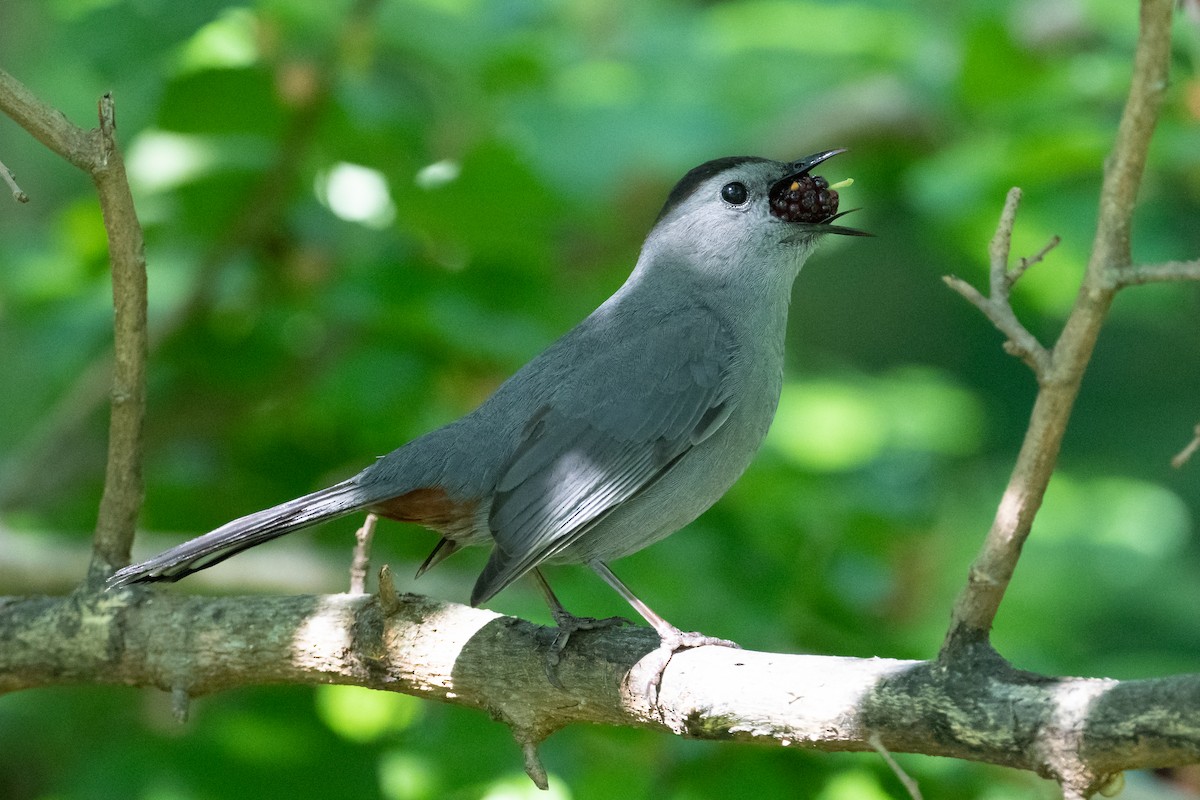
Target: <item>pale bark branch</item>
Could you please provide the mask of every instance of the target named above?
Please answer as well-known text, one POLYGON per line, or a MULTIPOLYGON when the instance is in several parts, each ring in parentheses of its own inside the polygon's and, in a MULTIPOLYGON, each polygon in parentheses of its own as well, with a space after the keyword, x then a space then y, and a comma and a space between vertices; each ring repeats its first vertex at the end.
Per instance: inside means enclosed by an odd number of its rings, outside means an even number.
POLYGON ((1171 459, 1172 466, 1177 469, 1182 468, 1194 455, 1200 448, 1200 423, 1194 427, 1194 437, 1182 450, 1171 459))
POLYGON ((0 690, 80 683, 155 686, 171 693, 175 707, 184 714, 190 698, 246 685, 343 683, 399 692, 486 711, 512 728, 528 764, 536 765, 536 745, 563 726, 582 722, 645 728, 690 737, 829 751, 887 751, 948 756, 1030 770, 1086 793, 1122 770, 1184 764, 1200 760, 1200 674, 1136 681, 1048 677, 1015 670, 989 650, 977 649, 955 663, 797 655, 706 647, 680 652, 668 664, 654 706, 629 688, 638 661, 658 647, 657 635, 647 628, 612 628, 575 634, 558 665, 558 688, 542 668, 556 631, 492 612, 400 594, 389 611, 372 595, 203 597, 141 588, 114 593, 84 593, 62 598, 0 598, 0 690))
POLYGON ((1057 238, 1034 257, 1021 259, 1017 267, 1009 269, 1012 231, 1021 196, 1021 189, 1014 187, 1008 193, 998 226, 989 248, 989 296, 985 296, 969 283, 953 275, 944 276, 943 281, 980 310, 1007 339, 1004 346, 1006 351, 1021 358, 1040 380, 1050 369, 1049 353, 1018 319, 1011 305, 1011 289, 1029 267, 1041 260, 1049 250, 1057 244, 1057 238))
POLYGON ((29 197, 21 188, 17 183, 14 175, 10 169, 0 160, 0 177, 9 187, 15 201, 19 203, 29 203, 29 197))
POLYGON ((378 520, 377 514, 367 513, 363 523, 354 534, 356 542, 350 568, 350 594, 365 594, 367 577, 370 567, 370 552, 378 520))
MULTIPOLYGON (((942 648, 942 658, 949 658, 957 650, 986 640, 1055 467, 1062 439, 1098 335, 1116 292, 1120 270, 1130 265, 1131 222, 1138 188, 1167 82, 1173 0, 1143 0, 1131 86, 1112 152, 1107 161, 1099 205, 1099 218, 1089 263, 1074 306, 1039 378, 1039 389, 1023 444, 983 547, 969 569, 967 583, 956 600, 950 626, 942 648)), ((996 275, 994 244, 992 275, 996 275)))
POLYGON ((1012 268, 1009 274, 1009 279, 1011 284, 1015 284, 1024 274, 1028 268, 1040 262, 1056 247, 1061 243, 1061 238, 1055 234, 1048 242, 1045 246, 1031 257, 1022 257, 1016 266, 1012 268))
POLYGON ((1149 283, 1170 282, 1200 281, 1200 259, 1191 261, 1173 261, 1157 264, 1131 266, 1120 271, 1117 280, 1118 286, 1122 288, 1149 283))
POLYGON ((879 738, 878 734, 872 733, 867 742, 875 749, 907 791, 911 800, 924 800, 919 785, 901 766, 895 759, 879 738))

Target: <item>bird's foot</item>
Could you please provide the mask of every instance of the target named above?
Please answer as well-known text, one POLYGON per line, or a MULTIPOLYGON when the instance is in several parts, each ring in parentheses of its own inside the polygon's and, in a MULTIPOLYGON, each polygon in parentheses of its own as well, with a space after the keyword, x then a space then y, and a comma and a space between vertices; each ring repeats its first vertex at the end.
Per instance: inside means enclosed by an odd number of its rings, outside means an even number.
POLYGON ((733 641, 705 635, 699 632, 684 632, 673 628, 665 632, 660 631, 660 649, 669 649, 672 654, 683 650, 706 646, 728 647, 734 649, 741 649, 740 645, 733 641))
POLYGON ((556 688, 564 688, 558 675, 558 667, 562 659, 562 655, 572 635, 577 632, 603 629, 611 627, 632 624, 628 619, 617 616, 605 618, 577 617, 561 609, 553 613, 557 629, 555 637, 546 654, 545 665, 547 677, 556 688))
POLYGON ((664 672, 673 656, 684 650, 708 646, 726 647, 734 649, 741 649, 740 645, 733 641, 710 636, 697 632, 685 632, 668 625, 657 628, 660 638, 660 645, 637 662, 625 677, 626 690, 639 696, 641 700, 653 708, 657 708, 659 692, 664 672))

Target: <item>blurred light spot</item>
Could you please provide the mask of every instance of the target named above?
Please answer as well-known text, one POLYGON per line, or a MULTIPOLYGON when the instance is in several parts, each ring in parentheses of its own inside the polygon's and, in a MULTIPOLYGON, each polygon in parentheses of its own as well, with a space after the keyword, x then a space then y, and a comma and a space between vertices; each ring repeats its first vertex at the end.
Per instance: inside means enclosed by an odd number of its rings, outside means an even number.
POLYGON ((891 451, 903 453, 926 453, 943 456, 959 456, 977 452, 984 428, 984 414, 975 396, 932 369, 906 368, 877 378, 857 377, 843 381, 801 380, 784 386, 776 419, 766 442, 803 467, 816 470, 836 471, 860 468, 891 451))
POLYGON ((395 218, 395 209, 384 176, 378 171, 361 166, 343 162, 337 164, 327 173, 318 176, 316 189, 318 198, 337 216, 345 221, 356 222, 374 228, 387 227, 395 218))
POLYGON ((1194 120, 1200 120, 1200 81, 1196 80, 1189 80, 1184 87, 1184 92, 1185 104, 1191 116, 1194 120))
POLYGON ((297 109, 305 109, 313 104, 322 90, 322 80, 319 65, 306 61, 293 61, 279 66, 275 71, 275 85, 280 101, 286 106, 297 109))
POLYGON ((886 406, 891 434, 891 443, 899 448, 953 455, 967 455, 977 450, 983 434, 984 416, 978 400, 968 391, 954 384, 934 370, 906 367, 880 380, 877 396, 886 406))
POLYGON ((211 169, 217 161, 216 149, 203 138, 152 130, 147 130, 137 135, 129 147, 127 158, 127 167, 131 180, 147 191, 162 191, 187 182, 211 169))
POLYGON ((1176 494, 1162 486, 1127 478, 1115 477, 1080 479, 1058 472, 1051 482, 1035 524, 1035 537, 1051 540, 1086 539, 1090 544, 1117 547, 1143 559, 1158 561, 1176 555, 1185 547, 1193 525, 1187 506, 1176 494))
POLYGON ((260 168, 269 161, 273 148, 267 140, 256 136, 205 136, 181 134, 148 129, 138 134, 131 142, 126 160, 128 174, 136 190, 146 193, 163 192, 191 182, 219 170, 239 170, 260 168))
POLYGON ((891 800, 892 796, 889 792, 885 792, 874 775, 864 770, 855 769, 838 773, 827 782, 820 793, 816 796, 816 800, 891 800))
POLYGON ((380 792, 384 800, 420 800, 424 798, 434 797, 435 781, 434 773, 427 760, 407 753, 393 751, 383 755, 378 764, 380 792))
POLYGON ((1026 0, 1009 7, 1009 26, 1017 40, 1029 47, 1051 49, 1057 47, 1066 49, 1070 43, 1088 35, 1089 26, 1083 5, 1079 0, 1026 0))
POLYGON ((789 384, 784 388, 775 422, 766 441, 803 467, 819 470, 844 470, 856 468, 874 459, 882 452, 886 439, 886 422, 873 402, 861 391, 849 385, 826 381, 789 384))
POLYGON ((252 11, 246 8, 231 8, 224 11, 214 20, 200 28, 183 46, 179 59, 179 66, 185 70, 220 69, 245 67, 255 63, 259 56, 257 38, 257 20, 252 11))
POLYGON ((461 166, 456 160, 444 159, 425 166, 416 174, 414 182, 421 189, 430 190, 442 187, 458 179, 461 173, 461 166))
POLYGON ((363 743, 372 741, 387 733, 407 729, 421 714, 420 701, 410 696, 397 693, 373 690, 355 686, 331 685, 317 686, 315 697, 317 715, 333 732, 348 740, 363 743))
POLYGON ((1104 57, 1092 53, 1076 55, 1068 62, 1067 75, 1072 86, 1078 93, 1090 98, 1107 99, 1118 85, 1125 80, 1128 70, 1128 63, 1112 57, 1104 57))

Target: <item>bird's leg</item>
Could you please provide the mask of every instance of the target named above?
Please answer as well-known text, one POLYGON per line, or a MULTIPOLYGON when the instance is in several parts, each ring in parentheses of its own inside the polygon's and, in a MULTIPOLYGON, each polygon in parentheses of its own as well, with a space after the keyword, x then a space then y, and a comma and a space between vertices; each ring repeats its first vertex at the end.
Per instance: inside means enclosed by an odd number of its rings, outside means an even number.
POLYGON ((730 647, 740 649, 740 645, 728 640, 708 636, 698 632, 683 632, 667 621, 651 609, 642 601, 602 562, 592 561, 587 564, 608 583, 617 592, 658 632, 663 647, 669 647, 673 652, 708 645, 730 647))
POLYGON ((616 625, 631 624, 626 618, 616 616, 600 619, 589 617, 577 617, 568 612, 561 603, 549 585, 539 568, 534 568, 531 573, 542 593, 549 607, 558 629, 556 636, 547 656, 547 674, 553 685, 563 688, 557 674, 557 666, 561 659, 561 655, 573 633, 577 631, 600 629, 616 625))
POLYGON ((592 561, 587 564, 630 604, 656 631, 660 638, 660 647, 642 660, 652 659, 654 663, 644 665, 650 670, 642 691, 651 700, 651 689, 656 697, 664 671, 672 656, 681 650, 711 645, 740 649, 740 645, 732 641, 710 636, 697 632, 684 632, 667 621, 651 609, 642 601, 601 561, 592 561))

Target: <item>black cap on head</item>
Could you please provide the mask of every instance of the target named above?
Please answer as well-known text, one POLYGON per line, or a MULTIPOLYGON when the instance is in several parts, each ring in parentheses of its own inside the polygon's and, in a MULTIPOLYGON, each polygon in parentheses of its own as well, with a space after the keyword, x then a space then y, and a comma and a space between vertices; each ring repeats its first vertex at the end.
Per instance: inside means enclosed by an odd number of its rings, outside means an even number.
POLYGON ((692 169, 681 178, 669 194, 663 207, 656 219, 656 223, 664 218, 668 213, 685 200, 702 184, 714 176, 730 168, 744 163, 761 162, 769 160, 760 157, 734 156, 715 159, 704 163, 692 169))

